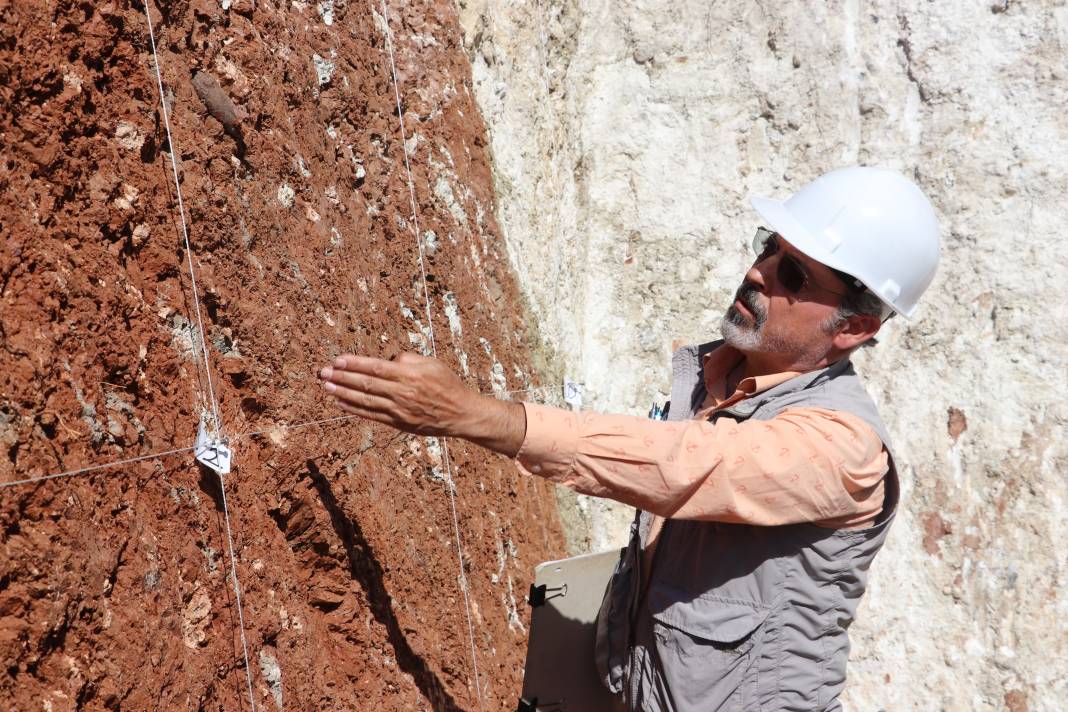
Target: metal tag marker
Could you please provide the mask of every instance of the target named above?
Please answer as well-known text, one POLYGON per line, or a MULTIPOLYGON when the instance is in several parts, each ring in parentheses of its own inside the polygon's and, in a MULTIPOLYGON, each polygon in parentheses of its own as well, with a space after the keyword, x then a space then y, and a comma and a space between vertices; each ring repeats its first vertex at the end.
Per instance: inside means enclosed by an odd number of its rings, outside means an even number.
POLYGON ((203 420, 201 420, 194 446, 195 459, 220 475, 229 474, 231 467, 232 453, 226 441, 211 437, 208 434, 203 420))

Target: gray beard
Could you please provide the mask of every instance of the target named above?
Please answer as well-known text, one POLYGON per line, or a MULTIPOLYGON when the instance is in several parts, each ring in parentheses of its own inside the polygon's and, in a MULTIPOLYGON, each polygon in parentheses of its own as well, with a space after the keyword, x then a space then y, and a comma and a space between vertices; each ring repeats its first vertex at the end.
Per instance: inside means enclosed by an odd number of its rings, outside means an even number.
POLYGON ((761 350, 761 331, 759 327, 748 325, 743 326, 735 322, 729 312, 722 319, 720 323, 720 333, 726 343, 737 350, 744 352, 756 352, 761 350))
POLYGON ((744 353, 794 353, 798 351, 798 345, 787 341, 774 334, 767 334, 764 330, 767 314, 758 306, 743 298, 743 302, 755 316, 755 322, 751 322, 741 315, 732 304, 726 312, 720 323, 720 333, 727 344, 744 353))
POLYGON ((742 285, 735 293, 735 298, 743 303, 753 316, 752 322, 742 316, 732 303, 725 312, 720 324, 720 332, 726 343, 740 351, 758 352, 768 350, 763 343, 763 329, 767 316, 766 312, 762 310, 753 297, 755 290, 748 285, 742 285))

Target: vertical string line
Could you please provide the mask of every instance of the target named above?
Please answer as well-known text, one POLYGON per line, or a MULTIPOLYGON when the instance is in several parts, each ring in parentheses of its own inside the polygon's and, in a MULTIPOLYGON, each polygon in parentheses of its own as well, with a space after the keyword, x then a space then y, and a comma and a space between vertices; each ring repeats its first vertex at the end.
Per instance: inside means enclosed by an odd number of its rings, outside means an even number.
POLYGON ((202 319, 192 254, 189 238, 182 193, 180 185, 175 156, 177 149, 173 139, 169 119, 169 113, 162 80, 160 64, 155 41, 148 0, 143 0, 158 87, 172 166, 184 243, 187 255, 196 315, 199 331, 201 348, 215 428, 214 433, 221 434, 222 425, 212 383, 205 333, 202 319))
POLYGON ((240 586, 237 575, 235 555, 226 495, 226 485, 223 475, 218 475, 222 500, 230 560, 231 575, 239 621, 239 628, 250 704, 253 712, 255 712, 255 705, 248 654, 248 648, 245 631, 240 586))
POLYGON ((407 145, 407 139, 393 50, 391 39, 391 31, 389 25, 388 11, 385 0, 381 0, 387 45, 391 68, 392 79, 402 140, 402 151, 407 175, 412 219, 414 226, 418 252, 418 259, 424 295, 426 313, 433 355, 437 358, 436 345, 431 310, 431 305, 426 274, 423 242, 418 220, 417 206, 407 145))
MULTIPOLYGON (((206 340, 196 283, 195 270, 189 238, 184 206, 175 156, 177 151, 170 128, 169 115, 162 79, 160 63, 156 45, 148 0, 143 0, 158 87, 167 137, 184 241, 188 262, 203 359, 216 435, 221 435, 222 424, 213 388, 206 340)), ((238 613, 240 638, 250 705, 252 712, 256 710, 252 684, 239 581, 237 575, 236 558, 226 495, 226 484, 222 475, 218 475, 219 480, 230 561, 230 575, 238 613)))
MULTIPOLYGON (((412 220, 415 233, 432 354, 436 358, 437 354, 421 231, 419 226, 417 205, 407 143, 407 137, 391 35, 388 10, 385 0, 381 0, 381 6, 392 79, 402 143, 402 148, 409 192, 412 220)), ((469 595, 469 588, 464 566, 464 556, 456 503, 456 491, 451 468, 451 459, 446 438, 441 438, 454 535, 459 565, 459 581, 464 603, 476 697, 478 708, 482 710, 482 697, 469 595)))

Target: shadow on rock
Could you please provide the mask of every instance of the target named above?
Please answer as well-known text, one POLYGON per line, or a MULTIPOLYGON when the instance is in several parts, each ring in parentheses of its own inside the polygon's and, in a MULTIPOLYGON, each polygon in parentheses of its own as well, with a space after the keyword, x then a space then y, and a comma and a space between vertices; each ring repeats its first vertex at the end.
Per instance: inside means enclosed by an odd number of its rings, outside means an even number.
POLYGON ((333 492, 330 483, 318 468, 314 461, 308 460, 307 465, 309 476, 330 518, 333 529, 344 544, 351 577, 361 585, 368 597, 374 617, 386 630, 400 668, 412 676, 425 699, 429 701, 435 712, 462 712, 462 709, 447 691, 438 677, 423 658, 412 649, 403 633, 391 604, 391 598, 384 584, 382 568, 363 533, 359 523, 346 515, 333 492))

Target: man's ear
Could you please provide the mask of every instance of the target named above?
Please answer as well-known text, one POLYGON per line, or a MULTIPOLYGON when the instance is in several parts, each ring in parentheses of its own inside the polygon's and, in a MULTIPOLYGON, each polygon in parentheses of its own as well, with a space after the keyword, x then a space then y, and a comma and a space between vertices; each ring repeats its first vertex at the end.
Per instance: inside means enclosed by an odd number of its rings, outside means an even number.
POLYGON ((880 329, 882 323, 878 315, 858 314, 847 318, 839 327, 833 339, 833 345, 838 349, 844 351, 851 351, 876 335, 880 329))

